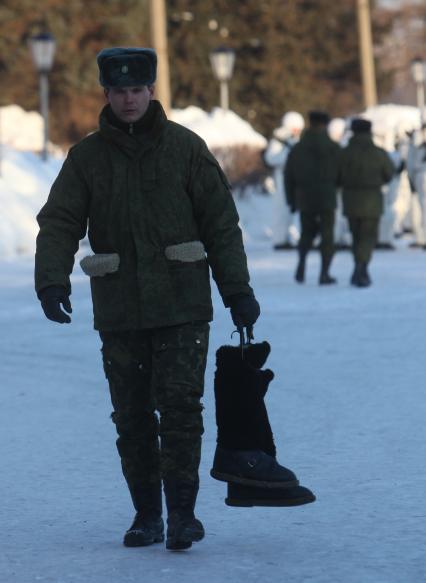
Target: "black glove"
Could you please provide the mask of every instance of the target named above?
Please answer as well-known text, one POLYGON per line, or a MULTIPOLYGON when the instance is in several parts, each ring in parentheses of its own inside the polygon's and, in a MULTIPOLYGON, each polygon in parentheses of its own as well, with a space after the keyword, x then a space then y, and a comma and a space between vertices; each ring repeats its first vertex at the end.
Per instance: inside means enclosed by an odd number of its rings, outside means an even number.
POLYGON ((61 286, 50 286, 41 290, 38 295, 45 315, 48 319, 60 323, 71 323, 71 318, 61 310, 61 304, 66 312, 72 313, 72 309, 68 293, 65 287, 61 286))
POLYGON ((260 306, 254 296, 243 294, 237 294, 228 298, 227 299, 227 303, 230 307, 231 317, 238 330, 245 327, 252 327, 257 320, 260 314, 260 306))

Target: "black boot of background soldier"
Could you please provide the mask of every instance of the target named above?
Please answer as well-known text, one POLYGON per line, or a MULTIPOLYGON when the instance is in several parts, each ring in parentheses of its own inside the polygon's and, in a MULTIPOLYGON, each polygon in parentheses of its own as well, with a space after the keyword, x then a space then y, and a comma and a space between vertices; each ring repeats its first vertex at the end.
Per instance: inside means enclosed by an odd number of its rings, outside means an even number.
POLYGON ((328 257, 322 256, 321 269, 319 279, 319 285, 328 285, 337 283, 337 279, 333 277, 329 274, 330 264, 331 266, 332 257, 328 257))
POLYGON ((367 264, 359 262, 355 264, 355 268, 351 277, 351 285, 362 288, 367 287, 371 284, 371 280, 367 270, 367 264))
POLYGON ((371 285, 372 281, 370 275, 368 271, 368 264, 365 262, 364 261, 361 265, 361 276, 366 285, 366 287, 371 285))
POLYGON ((305 279, 306 263, 306 257, 307 253, 304 251, 299 251, 299 259, 295 274, 295 281, 299 283, 304 283, 305 279))

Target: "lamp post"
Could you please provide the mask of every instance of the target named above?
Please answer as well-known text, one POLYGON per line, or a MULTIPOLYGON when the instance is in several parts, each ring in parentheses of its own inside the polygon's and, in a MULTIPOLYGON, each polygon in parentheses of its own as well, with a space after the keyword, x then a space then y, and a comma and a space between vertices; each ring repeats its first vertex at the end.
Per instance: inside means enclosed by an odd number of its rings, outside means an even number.
POLYGON ((171 101, 170 78, 168 52, 167 29, 167 12, 165 0, 150 0, 150 13, 151 37, 152 47, 156 50, 158 57, 158 61, 156 87, 159 99, 166 113, 169 114, 171 107, 171 101))
POLYGON ((377 93, 374 60, 373 50, 372 31, 370 9, 370 0, 357 0, 358 28, 361 72, 365 106, 368 108, 377 105, 377 93))
POLYGON ((2 169, 3 151, 2 134, 2 130, 1 107, 0 108, 0 179, 2 175, 2 169))
POLYGON ((417 95, 417 105, 422 114, 425 104, 425 96, 424 85, 426 78, 426 62, 419 57, 415 57, 411 62, 411 71, 413 79, 416 85, 417 95))
POLYGON ((48 156, 47 152, 48 136, 49 135, 48 126, 49 94, 49 90, 48 75, 52 68, 56 45, 54 37, 49 32, 44 32, 29 38, 29 45, 34 64, 39 75, 40 110, 43 120, 44 131, 43 132, 43 141, 42 158, 45 162, 48 156))
POLYGON ((233 49, 222 47, 213 50, 210 54, 210 60, 215 77, 220 81, 220 106, 224 111, 228 111, 229 107, 229 93, 228 82, 232 77, 235 60, 235 52, 233 49))

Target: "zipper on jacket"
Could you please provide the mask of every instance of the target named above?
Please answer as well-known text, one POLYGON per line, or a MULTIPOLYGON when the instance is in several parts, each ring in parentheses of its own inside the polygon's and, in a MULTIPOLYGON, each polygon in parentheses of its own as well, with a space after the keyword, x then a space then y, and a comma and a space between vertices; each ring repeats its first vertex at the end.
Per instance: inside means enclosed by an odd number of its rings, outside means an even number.
POLYGON ((129 126, 129 134, 132 135, 133 133, 133 123, 130 123, 129 126))

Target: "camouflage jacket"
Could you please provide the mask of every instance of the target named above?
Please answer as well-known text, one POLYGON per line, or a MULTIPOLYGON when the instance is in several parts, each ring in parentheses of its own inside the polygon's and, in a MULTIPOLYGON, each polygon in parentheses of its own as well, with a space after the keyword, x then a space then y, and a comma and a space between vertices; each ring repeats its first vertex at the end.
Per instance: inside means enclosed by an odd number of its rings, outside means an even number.
POLYGON ((336 209, 336 193, 338 174, 340 147, 329 138, 326 129, 310 128, 303 133, 301 140, 290 151, 284 173, 287 201, 290 207, 305 212, 318 212, 336 209))
POLYGON ((370 134, 364 134, 360 133, 353 136, 350 140, 348 146, 343 149, 340 166, 340 183, 342 187, 344 214, 351 217, 378 218, 383 211, 383 198, 381 186, 390 181, 396 170, 387 152, 375 145, 370 134))
POLYGON ((159 102, 153 101, 149 107, 155 110, 154 121, 150 132, 142 136, 131 135, 109 123, 105 107, 101 114, 99 129, 71 148, 46 202, 37 217, 40 229, 37 239, 35 274, 36 292, 50 285, 61 285, 71 291, 70 278, 79 241, 85 236, 87 228, 90 243, 94 254, 117 253, 120 259, 118 271, 99 277, 90 277, 95 328, 101 330, 126 330, 162 327, 200 320, 209 321, 213 315, 211 297, 209 266, 225 304, 228 296, 240 293, 252 293, 236 208, 226 178, 202 139, 188 129, 167 119, 159 102), (193 241, 202 242, 206 254, 194 261, 183 261, 166 255, 165 248, 193 241))

